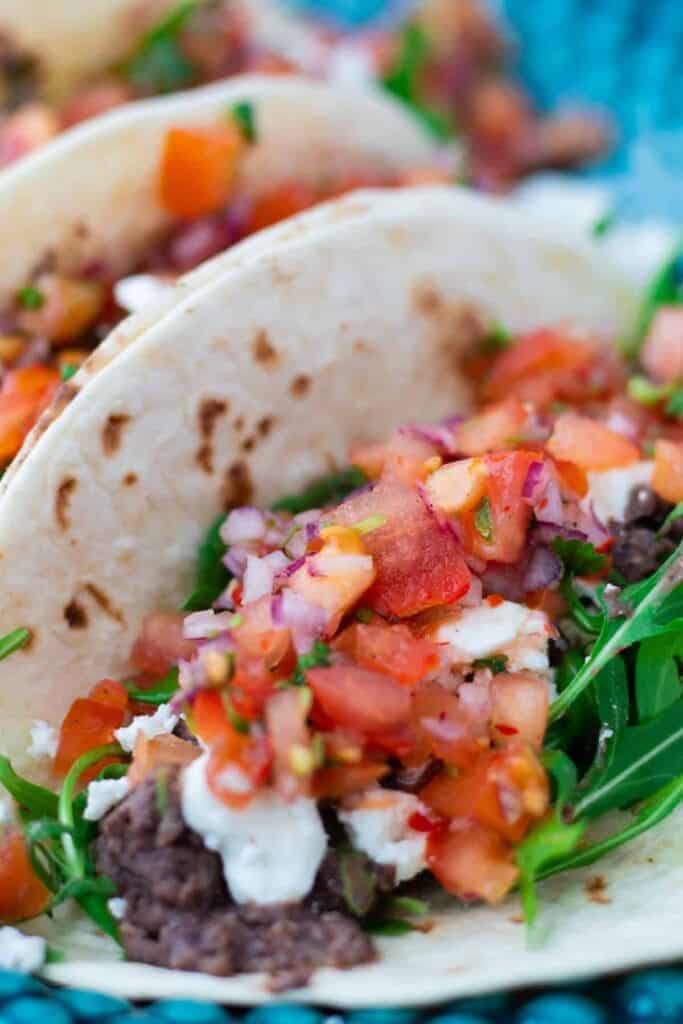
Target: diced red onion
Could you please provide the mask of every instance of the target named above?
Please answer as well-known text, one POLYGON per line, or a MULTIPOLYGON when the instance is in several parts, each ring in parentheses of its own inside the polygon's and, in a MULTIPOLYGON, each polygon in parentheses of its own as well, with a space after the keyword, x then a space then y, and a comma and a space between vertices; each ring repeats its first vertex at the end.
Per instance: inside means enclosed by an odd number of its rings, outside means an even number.
POLYGON ((533 543, 540 542, 548 544, 558 537, 569 540, 580 540, 584 541, 588 538, 584 532, 578 529, 549 522, 544 522, 536 525, 533 531, 533 543))
POLYGON ((246 569, 248 553, 244 548, 235 546, 229 549, 223 557, 223 563, 232 575, 241 580, 246 569))
POLYGON ((50 354, 50 345, 47 339, 42 337, 35 337, 25 346, 21 354, 14 364, 15 368, 29 367, 48 362, 50 354))
POLYGON ((214 637, 221 632, 229 630, 233 615, 228 612, 216 612, 210 609, 209 610, 192 613, 185 617, 183 624, 183 634, 186 639, 200 639, 214 637))
POLYGON ((245 506, 231 511, 220 529, 220 535, 225 544, 229 546, 239 545, 244 543, 263 539, 266 532, 266 525, 265 518, 261 510, 253 507, 245 506))
POLYGON ((406 432, 433 445, 441 454, 454 455, 458 452, 457 440, 452 427, 445 422, 433 423, 411 422, 400 428, 401 432, 406 432))
POLYGON ((592 500, 588 502, 588 508, 582 505, 579 510, 576 526, 584 532, 587 538, 594 546, 598 550, 603 549, 612 539, 612 535, 605 525, 600 519, 595 511, 594 504, 592 500))
POLYGON ((549 587, 560 579, 562 572, 562 563, 556 553, 546 546, 538 546, 532 552, 523 578, 522 585, 525 591, 537 590, 549 587))
POLYGON ((559 485, 548 463, 535 461, 530 466, 523 486, 522 497, 532 505, 536 519, 541 522, 563 522, 564 509, 559 485))
POLYGON ((275 580, 276 584, 285 581, 305 564, 306 559, 303 556, 290 562, 282 569, 277 574, 275 580))
POLYGON ((250 554, 247 558, 246 568, 243 579, 243 590, 242 601, 246 605, 272 592, 273 585, 276 569, 264 559, 250 554))
POLYGON ((325 629, 330 615, 326 610, 313 605, 292 590, 285 589, 271 599, 271 616, 273 623, 276 627, 289 629, 297 653, 305 653, 310 650, 314 640, 322 635, 325 629))
POLYGON ((538 460, 531 463, 527 472, 523 486, 522 493, 522 497, 527 500, 533 499, 534 492, 539 485, 541 481, 543 473, 544 465, 542 461, 538 460))
POLYGON ((473 607, 477 606, 481 603, 483 593, 482 582, 478 576, 472 574, 470 581, 470 585, 468 590, 464 596, 458 602, 461 607, 473 607))
POLYGON ((497 594, 508 600, 517 601, 523 600, 525 593, 523 579, 523 572, 519 566, 513 566, 500 563, 489 562, 482 576, 483 591, 485 595, 492 594, 497 594))

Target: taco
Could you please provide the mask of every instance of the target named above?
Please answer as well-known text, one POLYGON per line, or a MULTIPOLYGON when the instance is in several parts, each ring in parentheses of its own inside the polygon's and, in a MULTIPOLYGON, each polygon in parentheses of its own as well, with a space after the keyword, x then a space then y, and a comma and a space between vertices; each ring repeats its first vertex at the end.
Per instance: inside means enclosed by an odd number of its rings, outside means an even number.
POLYGON ((676 415, 676 315, 666 309, 653 320, 636 381, 612 344, 636 323, 636 297, 588 243, 559 239, 530 217, 459 189, 357 193, 272 230, 273 244, 209 276, 88 381, 28 449, 0 499, 0 618, 6 631, 0 669, 1 781, 18 802, 26 832, 5 834, 3 920, 24 919, 55 903, 53 917, 25 927, 67 955, 45 969, 49 978, 139 997, 186 995, 237 1002, 261 1001, 275 988, 309 983, 297 996, 330 1005, 421 1003, 499 987, 588 974, 678 954, 681 823, 679 642, 681 629, 679 523, 681 441, 676 415), (527 949, 522 915, 546 936, 539 949, 527 949))
MULTIPOLYGON (((107 348, 110 356, 174 301, 174 283, 191 269, 231 244, 327 197, 360 185, 406 185, 435 161, 435 148, 419 127, 392 99, 288 77, 246 76, 180 97, 152 101, 113 113, 76 130, 5 174, 0 184, 1 236, 6 251, 14 253, 0 276, 0 355, 5 373, 0 394, 0 465, 6 466, 55 390, 82 364, 91 350, 117 326, 107 348), (126 321, 125 313, 143 307, 149 312, 126 321)), ((103 353, 81 373, 91 375, 109 357, 103 353)), ((448 171, 434 167, 432 173, 447 177, 448 171)), ((183 280, 180 295, 193 285, 183 280)))
POLYGON ((499 191, 541 167, 575 167, 605 153, 610 136, 601 118, 571 111, 541 116, 510 72, 510 46, 504 31, 480 0, 425 0, 401 24, 344 34, 295 15, 273 0, 220 0, 171 4, 166 0, 97 0, 87 19, 80 16, 78 4, 44 0, 29 7, 17 0, 5 0, 0 7, 0 28, 36 57, 33 91, 29 65, 10 44, 4 58, 7 106, 15 108, 0 125, 0 164, 11 162, 73 124, 132 100, 194 87, 249 71, 296 72, 341 83, 384 88, 396 95, 439 140, 458 138, 466 154, 461 172, 480 188, 499 191))

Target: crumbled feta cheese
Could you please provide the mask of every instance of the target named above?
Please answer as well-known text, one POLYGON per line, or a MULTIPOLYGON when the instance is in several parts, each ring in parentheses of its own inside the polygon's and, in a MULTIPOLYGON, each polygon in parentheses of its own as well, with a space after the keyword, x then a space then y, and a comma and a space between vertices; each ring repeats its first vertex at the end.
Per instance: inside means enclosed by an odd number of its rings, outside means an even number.
POLYGON ((157 302, 172 293, 174 286, 172 279, 161 277, 151 274, 137 274, 118 280, 114 286, 114 297, 117 305, 130 313, 134 313, 157 302))
POLYGON ((161 704, 152 715, 141 715, 134 718, 130 725, 117 729, 114 734, 116 739, 125 751, 130 752, 134 750, 136 740, 139 734, 144 734, 148 739, 152 739, 160 735, 172 733, 178 722, 178 715, 174 712, 169 704, 161 704))
POLYGON ((37 936, 29 936, 24 934, 15 927, 0 927, 0 969, 13 970, 25 973, 30 973, 39 969, 45 961, 47 946, 45 939, 37 936))
POLYGON ((124 777, 120 779, 109 779, 97 780, 90 783, 87 790, 87 799, 83 817, 89 821, 96 821, 100 819, 128 793, 130 786, 128 779, 124 777))
POLYGON ((112 897, 107 902, 107 907, 112 916, 117 920, 123 920, 127 911, 128 905, 126 898, 116 897, 112 897))
POLYGON ((327 839, 315 802, 308 799, 301 799, 288 803, 272 790, 261 791, 242 809, 234 809, 215 797, 208 786, 206 775, 208 755, 204 754, 184 769, 182 790, 182 813, 187 825, 201 836, 207 848, 218 852, 222 859, 224 876, 232 896, 238 903, 251 902, 266 904, 301 900, 311 889, 327 846, 327 839))
POLYGON ((449 618, 441 622, 431 635, 431 639, 440 644, 448 645, 447 656, 454 666, 470 664, 476 660, 498 654, 508 656, 507 667, 510 671, 527 670, 540 673, 547 673, 549 669, 548 640, 552 633, 552 627, 545 613, 514 602, 506 601, 492 605, 485 600, 479 606, 454 609, 449 618))
POLYGON ((411 794, 383 789, 376 787, 348 800, 344 809, 339 811, 339 817, 348 831, 354 848, 365 853, 376 863, 395 866, 397 883, 411 879, 425 869, 426 833, 413 830, 407 822, 415 812, 427 814, 427 810, 417 797, 411 794))
POLYGON ((587 506, 591 502, 594 511, 599 520, 606 525, 610 519, 623 522, 631 492, 634 487, 651 485, 654 466, 653 461, 640 461, 626 467, 599 472, 588 472, 589 493, 584 500, 587 506))
POLYGON ((30 730, 31 742, 27 750, 27 754, 31 757, 54 757, 57 751, 58 737, 57 731, 45 721, 41 720, 34 720, 30 730))

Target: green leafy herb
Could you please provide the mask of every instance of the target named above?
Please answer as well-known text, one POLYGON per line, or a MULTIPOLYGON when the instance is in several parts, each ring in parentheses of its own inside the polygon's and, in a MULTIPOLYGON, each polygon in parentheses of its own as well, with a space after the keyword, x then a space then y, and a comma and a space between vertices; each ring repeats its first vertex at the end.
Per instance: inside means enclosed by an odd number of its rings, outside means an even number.
POLYGON ((245 141, 250 144, 256 143, 257 139, 256 123, 253 104, 248 102, 240 102, 232 106, 230 113, 237 124, 245 141))
POLYGON ((670 511, 658 531, 657 535, 662 536, 666 534, 672 523, 683 516, 683 502, 674 505, 676 506, 670 511))
POLYGON ((415 925, 408 921, 403 920, 399 918, 370 918, 365 921, 363 926, 365 931, 369 934, 381 937, 395 937, 404 935, 417 930, 415 925))
POLYGON ((148 689, 139 688, 133 683, 128 682, 124 684, 131 700, 148 704, 159 705, 167 703, 175 694, 179 687, 177 667, 173 667, 168 674, 148 689))
POLYGON ((408 105, 431 133, 443 140, 448 138, 452 131, 452 127, 444 116, 436 111, 425 106, 420 99, 421 81, 429 56, 430 44, 424 29, 414 21, 404 27, 395 64, 383 79, 383 87, 408 105))
POLYGON ((664 410, 666 417, 678 419, 683 416, 683 389, 678 387, 673 389, 664 410))
POLYGON ((429 905, 423 900, 406 896, 394 896, 387 899, 384 905, 388 913, 417 917, 423 917, 429 913, 429 905))
POLYGON ((17 293, 17 300, 20 306, 25 309, 31 311, 39 310, 43 306, 45 299, 45 295, 38 288, 32 285, 28 285, 19 289, 17 293))
POLYGON ((510 347, 513 339, 512 335, 503 324, 498 321, 494 321, 491 329, 482 343, 482 351, 486 354, 492 354, 499 353, 510 347))
POLYGON ((683 390, 675 384, 656 385, 647 378, 637 374, 629 379, 628 386, 628 393, 631 398, 643 405, 650 407, 665 402, 664 409, 665 416, 677 419, 683 417, 683 390))
POLYGON ((27 819, 37 819, 45 817, 56 818, 58 801, 55 794, 22 778, 13 771, 10 761, 3 755, 0 759, 0 783, 7 791, 23 811, 27 819))
POLYGON ((475 527, 484 540, 491 541, 494 534, 492 509, 490 499, 485 495, 480 501, 475 510, 475 527))
POLYGON ((576 766, 569 756, 563 751, 553 750, 542 753, 542 762, 554 785, 554 798, 557 813, 561 814, 565 807, 572 801, 577 785, 577 770, 576 766))
POLYGON ((220 536, 220 529, 226 517, 221 515, 213 523, 207 532, 199 549, 197 573, 193 590, 181 609, 190 612, 210 608, 227 586, 232 577, 222 560, 228 548, 220 536))
POLYGON ((603 613, 599 633, 590 654, 566 689, 558 697, 550 708, 550 720, 554 721, 565 713, 567 709, 592 682, 610 660, 618 653, 641 640, 664 633, 683 629, 683 590, 681 586, 680 546, 652 576, 641 582, 624 588, 620 594, 620 602, 629 613, 610 618, 607 607, 603 605, 603 613))
POLYGON ((582 821, 569 824, 564 822, 559 814, 555 814, 534 829, 515 850, 515 857, 520 873, 519 883, 524 917, 528 926, 533 925, 537 915, 537 898, 535 884, 544 874, 544 870, 559 858, 567 855, 575 850, 585 831, 585 825, 582 821))
POLYGON ((319 640, 315 640, 312 648, 310 652, 298 657, 295 670, 289 681, 289 685, 294 686, 306 686, 305 673, 308 669, 319 667, 327 667, 330 663, 330 649, 328 645, 319 640))
POLYGON ((0 638, 0 661, 25 645, 29 640, 31 636, 30 630, 24 627, 18 627, 0 638))
POLYGON ((72 364, 66 363, 61 368, 60 375, 62 383, 69 380, 76 374, 78 367, 72 364))
POLYGON ((678 634, 666 634, 640 642, 637 653, 635 667, 635 697, 639 723, 648 722, 679 700, 683 694, 683 685, 676 656, 683 657, 683 641, 678 634))
POLYGON ((319 479, 313 483, 305 490, 299 494, 286 496, 278 500, 272 507, 274 511, 286 511, 292 514, 297 514, 316 508, 322 508, 340 503, 353 491, 362 486, 367 482, 366 476, 358 467, 350 466, 319 479))
POLYGON ((666 305, 680 303, 682 299, 680 277, 680 262, 683 251, 683 244, 679 243, 652 280, 645 294, 636 327, 631 337, 624 342, 624 348, 627 355, 636 356, 646 336, 653 318, 658 308, 662 305, 666 305))
POLYGON ((194 80, 195 70, 182 51, 178 38, 180 32, 197 9, 198 0, 187 0, 180 4, 144 36, 136 52, 123 68, 125 76, 134 84, 141 88, 154 92, 171 92, 188 85, 194 80))
POLYGON ((589 576, 603 571, 607 565, 607 556, 597 552, 593 544, 588 541, 584 541, 577 539, 566 539, 562 537, 556 537, 551 544, 551 548, 562 560, 565 570, 580 576, 589 576))
POLYGON ((590 233, 593 238, 599 238, 604 236, 614 224, 614 213, 608 212, 593 223, 590 233))
POLYGON ((472 664, 474 668, 481 669, 489 669, 494 674, 498 674, 507 672, 507 664, 509 659, 507 655, 500 654, 474 660, 472 664))

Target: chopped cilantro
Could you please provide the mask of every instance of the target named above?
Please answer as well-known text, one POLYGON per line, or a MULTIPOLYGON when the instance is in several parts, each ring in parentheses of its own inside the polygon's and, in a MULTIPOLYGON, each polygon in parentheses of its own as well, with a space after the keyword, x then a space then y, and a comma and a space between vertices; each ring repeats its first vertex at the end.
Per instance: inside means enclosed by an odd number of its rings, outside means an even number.
POLYGON ((78 367, 72 364, 66 363, 61 367, 60 375, 62 382, 66 382, 74 376, 77 371, 78 367))
POLYGON ((551 542, 551 548, 562 560, 565 570, 580 576, 589 576, 603 571, 607 566, 607 556, 598 552, 592 543, 576 539, 568 539, 557 537, 551 542))
POLYGON ((253 104, 248 102, 241 102, 233 105, 230 111, 231 115, 237 124, 241 132, 244 139, 247 143, 252 144, 257 141, 257 134, 254 110, 253 104))
POLYGON ((223 696, 223 703, 228 717, 234 729, 239 733, 244 735, 248 735, 250 731, 250 724, 249 720, 239 715, 235 708, 229 695, 226 692, 223 696))
POLYGON ((484 496, 477 506, 475 513, 475 527, 484 540, 491 541, 494 533, 491 503, 488 496, 484 496))
POLYGON ((195 76, 195 69, 181 49, 178 38, 180 32, 197 9, 199 0, 184 0, 144 36, 137 50, 123 68, 124 73, 128 80, 141 88, 155 92, 171 92, 190 84, 195 76))
POLYGON ((38 310, 43 306, 45 299, 44 294, 36 287, 32 285, 28 285, 19 289, 17 293, 17 301, 22 308, 32 311, 38 310))
POLYGON ((665 407, 665 415, 672 418, 681 418, 683 415, 683 389, 679 388, 675 388, 672 392, 665 407))
POLYGON ((472 664, 474 668, 483 669, 487 668, 491 670, 493 674, 498 674, 507 672, 508 656, 500 654, 487 657, 476 659, 472 664))
POLYGON ((442 114, 425 106, 420 98, 421 80, 429 56, 430 44, 424 29, 418 24, 413 22, 406 25, 402 32, 399 51, 394 65, 383 79, 383 87, 408 105, 425 126, 430 133, 442 140, 447 139, 452 133, 453 127, 442 114))
POLYGON ((305 673, 308 669, 319 667, 327 667, 330 663, 330 649, 328 645, 319 640, 315 640, 311 650, 308 654, 300 655, 297 660, 296 668, 289 681, 289 685, 294 686, 306 686, 305 673))
POLYGON ((494 321, 490 331, 482 343, 482 348, 485 354, 490 354, 499 353, 510 347, 513 339, 511 333, 507 330, 503 324, 498 321, 494 321))
POLYGON ((591 236, 595 238, 603 237, 610 229, 614 223, 614 215, 610 212, 608 212, 593 223, 590 232, 591 236))
POLYGON ((24 627, 19 627, 0 637, 0 660, 4 659, 12 653, 25 645, 29 640, 31 636, 31 631, 24 627))

